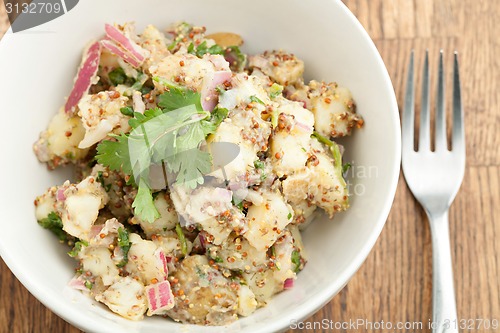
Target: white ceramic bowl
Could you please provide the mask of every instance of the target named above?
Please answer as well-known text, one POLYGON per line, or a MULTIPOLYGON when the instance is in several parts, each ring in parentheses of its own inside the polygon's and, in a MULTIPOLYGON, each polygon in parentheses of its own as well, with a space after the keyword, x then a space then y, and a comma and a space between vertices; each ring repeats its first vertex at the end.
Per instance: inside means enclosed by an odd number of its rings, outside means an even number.
POLYGON ((122 0, 84 0, 64 16, 22 33, 7 33, 0 44, 0 108, 4 125, 0 131, 1 174, 4 178, 0 192, 1 217, 0 226, 0 254, 12 271, 34 296, 65 320, 88 332, 276 332, 287 328, 292 320, 305 319, 329 301, 349 280, 367 257, 383 227, 393 200, 399 173, 400 155, 400 131, 397 105, 389 76, 374 45, 357 20, 339 0, 256 0, 248 1, 200 0, 144 1, 122 0), (350 88, 365 122, 365 127, 343 142, 346 147, 346 160, 354 162, 355 177, 351 176, 352 206, 346 213, 338 214, 333 221, 319 217, 304 233, 305 245, 310 261, 299 275, 294 288, 277 295, 268 306, 224 329, 181 325, 161 318, 149 318, 140 322, 132 322, 113 314, 105 308, 65 286, 74 273, 75 262, 65 254, 67 249, 56 241, 52 234, 38 226, 34 218, 33 199, 51 185, 61 183, 72 174, 69 170, 47 171, 46 167, 38 163, 32 151, 32 144, 68 95, 83 48, 87 41, 102 35, 105 22, 122 22, 135 20, 139 29, 151 22, 162 29, 174 21, 184 20, 208 27, 208 32, 231 31, 241 34, 246 41, 244 49, 250 53, 280 48, 293 52, 306 62, 306 79, 336 81, 350 88))

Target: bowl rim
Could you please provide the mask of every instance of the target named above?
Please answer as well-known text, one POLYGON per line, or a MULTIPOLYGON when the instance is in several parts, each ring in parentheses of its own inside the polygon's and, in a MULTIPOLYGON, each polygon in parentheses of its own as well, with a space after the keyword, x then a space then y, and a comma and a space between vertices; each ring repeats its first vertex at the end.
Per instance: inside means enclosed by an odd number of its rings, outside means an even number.
MULTIPOLYGON (((385 64, 372 39, 357 18, 341 0, 327 0, 338 6, 344 15, 348 16, 362 37, 376 57, 377 66, 381 68, 383 81, 381 83, 388 92, 390 108, 393 114, 391 127, 395 134, 395 140, 391 155, 395 157, 391 167, 392 171, 390 183, 388 185, 389 193, 372 232, 361 250, 357 253, 349 266, 341 272, 339 278, 329 284, 325 290, 317 297, 308 299, 298 307, 280 317, 265 327, 257 329, 253 332, 279 332, 289 329, 292 320, 296 323, 308 318, 329 302, 350 280, 365 261, 375 244, 381 233, 389 215, 394 200, 399 179, 401 158, 401 132, 399 110, 393 86, 385 64)), ((23 273, 22 266, 18 264, 0 242, 0 256, 14 275, 35 298, 61 318, 78 328, 88 332, 103 332, 100 322, 89 317, 82 317, 81 313, 74 308, 69 308, 56 298, 51 297, 51 293, 38 283, 36 278, 23 273)), ((10 26, 5 35, 13 33, 10 26)))

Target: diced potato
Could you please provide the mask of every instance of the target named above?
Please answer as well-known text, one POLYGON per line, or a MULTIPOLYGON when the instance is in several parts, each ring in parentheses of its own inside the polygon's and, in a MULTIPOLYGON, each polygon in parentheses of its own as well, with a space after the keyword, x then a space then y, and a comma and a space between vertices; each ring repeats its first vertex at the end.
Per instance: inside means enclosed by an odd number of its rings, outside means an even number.
POLYGON ((243 273, 242 275, 250 289, 254 294, 259 306, 264 306, 269 299, 276 293, 283 290, 283 283, 278 282, 274 277, 274 270, 268 269, 261 272, 243 273))
POLYGON ((48 217, 49 214, 57 210, 56 205, 57 204, 56 199, 56 192, 58 191, 58 187, 52 187, 45 193, 35 199, 35 216, 38 221, 48 217))
POLYGON ((258 304, 255 298, 255 295, 249 287, 245 285, 242 285, 238 291, 238 314, 242 316, 248 316, 253 313, 256 309, 258 304))
POLYGON ((258 250, 249 243, 245 238, 232 234, 219 246, 207 245, 207 253, 209 257, 215 260, 220 267, 226 268, 232 270, 251 271, 255 271, 265 266, 267 259, 266 252, 258 250))
POLYGON ((177 211, 184 219, 187 226, 198 224, 214 238, 213 243, 218 245, 222 243, 228 236, 231 231, 235 228, 241 229, 244 224, 244 215, 238 210, 234 208, 231 201, 233 193, 223 188, 203 186, 192 191, 182 186, 173 185, 171 189, 171 197, 177 211))
POLYGON ((99 212, 107 203, 109 198, 102 186, 93 176, 89 176, 77 185, 70 185, 64 192, 65 199, 60 210, 60 214, 63 225, 63 230, 73 236, 83 240, 88 241, 91 228, 98 216, 99 212))
MULTIPOLYGON (((158 246, 158 248, 162 249, 166 257, 175 257, 181 260, 185 256, 182 252, 181 243, 178 236, 176 232, 172 231, 167 231, 158 236, 154 237, 152 240, 154 244, 158 246)), ((188 239, 186 239, 187 253, 191 252, 193 247, 193 243, 188 239)))
POLYGON ((40 162, 46 162, 51 170, 55 167, 79 160, 85 157, 88 153, 88 149, 80 149, 78 146, 81 140, 84 138, 85 132, 81 119, 76 116, 70 116, 64 112, 64 108, 61 108, 51 121, 46 131, 42 132, 38 141, 34 144, 33 148, 36 155, 40 162))
POLYGON ((209 265, 206 256, 196 255, 187 257, 182 261, 178 269, 174 274, 172 279, 177 279, 178 283, 172 285, 174 295, 176 295, 176 300, 174 308, 168 311, 167 315, 175 320, 185 323, 209 325, 227 325, 237 319, 238 301, 237 291, 239 284, 231 282, 223 276, 221 272, 213 268, 209 265))
POLYGON ((302 77, 304 70, 304 62, 296 57, 295 55, 287 53, 281 50, 269 52, 267 51, 260 55, 253 56, 249 58, 249 63, 250 67, 258 68, 259 69, 277 83, 284 86, 292 84, 302 79, 302 77))
POLYGON ((123 96, 117 91, 104 91, 94 95, 87 95, 82 98, 78 104, 78 115, 82 118, 83 126, 85 129, 85 136, 79 144, 79 148, 88 148, 107 137, 111 133, 119 134, 126 132, 130 129, 128 122, 129 118, 121 113, 120 109, 128 105, 128 97, 123 96))
POLYGON ((142 320, 147 309, 147 302, 146 297, 144 294, 144 286, 141 282, 137 281, 130 277, 124 277, 112 285, 105 291, 101 294, 96 295, 96 300, 105 304, 114 312, 128 319, 135 320, 142 320))
POLYGON ((309 163, 305 170, 290 176, 282 182, 283 192, 288 201, 296 204, 306 199, 311 204, 316 205, 321 208, 332 218, 335 212, 347 209, 348 205, 348 191, 344 180, 335 169, 333 160, 320 145, 315 144, 315 149, 313 150, 315 163, 309 163))
POLYGON ((176 212, 173 204, 168 193, 162 191, 158 194, 154 200, 154 204, 160 215, 161 216, 152 223, 144 221, 137 217, 131 218, 131 223, 135 224, 139 224, 144 231, 147 237, 149 238, 153 235, 166 235, 170 230, 174 229, 176 225, 179 221, 177 212, 176 212))
POLYGON ((248 225, 248 231, 242 235, 249 241, 249 243, 260 251, 266 251, 282 234, 283 229, 293 220, 293 210, 291 206, 287 204, 281 194, 276 192, 266 192, 262 195, 265 199, 261 205, 253 205, 249 207, 247 215, 248 225))
POLYGON ((350 91, 344 87, 340 87, 335 83, 331 83, 327 84, 323 82, 310 81, 308 94, 310 101, 310 107, 315 116, 315 129, 322 135, 328 137, 343 137, 351 134, 352 130, 355 126, 361 127, 363 123, 362 119, 356 112, 356 107, 350 91))
POLYGON ((139 45, 150 53, 141 67, 142 67, 143 71, 147 72, 151 66, 158 64, 163 58, 167 57, 170 53, 167 46, 172 42, 167 39, 165 35, 154 26, 152 25, 147 25, 140 37, 139 45))
POLYGON ((83 270, 86 271, 91 272, 93 276, 98 276, 102 278, 102 281, 105 286, 108 286, 121 279, 119 272, 114 262, 111 257, 111 253, 110 250, 104 247, 88 247, 83 249, 79 256, 82 258, 82 262, 83 270))
POLYGON ((142 239, 138 234, 130 233, 129 238, 131 245, 128 255, 128 262, 125 268, 131 275, 140 279, 145 286, 154 282, 155 281, 162 281, 166 276, 163 264, 159 256, 159 251, 161 251, 154 242, 142 239))
POLYGON ((228 163, 224 165, 216 165, 216 170, 209 175, 225 181, 237 182, 246 179, 247 174, 254 169, 254 162, 257 158, 257 152, 266 150, 268 145, 268 140, 271 133, 270 125, 252 111, 245 111, 237 109, 233 111, 225 121, 221 123, 216 132, 208 138, 209 148, 214 158, 215 163, 224 162, 229 159, 228 163), (232 158, 232 154, 237 155, 232 158), (218 146, 217 143, 223 143, 218 146))

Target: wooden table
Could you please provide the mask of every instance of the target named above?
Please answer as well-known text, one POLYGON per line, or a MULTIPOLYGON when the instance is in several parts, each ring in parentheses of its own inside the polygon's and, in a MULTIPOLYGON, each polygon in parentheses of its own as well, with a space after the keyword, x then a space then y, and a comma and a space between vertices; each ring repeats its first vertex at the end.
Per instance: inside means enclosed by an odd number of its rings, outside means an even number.
MULTIPOLYGON (((496 83, 500 81, 500 1, 481 0, 345 0, 346 5, 352 10, 370 34, 383 57, 392 79, 400 106, 403 99, 405 75, 409 51, 414 48, 420 66, 425 48, 430 50, 432 69, 436 68, 437 54, 441 47, 445 52, 447 65, 451 64, 452 51, 458 50, 460 54, 463 102, 466 116, 467 151, 467 165, 464 182, 450 212, 450 227, 459 319, 500 319, 500 242, 495 239, 500 236, 500 121, 500 93, 496 83)), ((341 322, 361 320, 375 322, 424 322, 424 329, 411 328, 392 331, 399 332, 430 332, 426 325, 431 317, 431 278, 432 270, 430 233, 424 212, 413 198, 401 176, 393 208, 386 225, 375 247, 360 270, 343 290, 327 305, 303 324, 317 322, 325 319, 341 322)), ((4 263, 0 260, 0 332, 80 332, 43 306, 16 280, 4 263)), ((359 329, 329 330, 297 329, 292 332, 390 332, 382 330, 359 329)), ((7 24, 4 7, 0 6, 0 31, 5 31, 7 24)), ((476 329, 463 332, 495 332, 495 330, 476 329)))

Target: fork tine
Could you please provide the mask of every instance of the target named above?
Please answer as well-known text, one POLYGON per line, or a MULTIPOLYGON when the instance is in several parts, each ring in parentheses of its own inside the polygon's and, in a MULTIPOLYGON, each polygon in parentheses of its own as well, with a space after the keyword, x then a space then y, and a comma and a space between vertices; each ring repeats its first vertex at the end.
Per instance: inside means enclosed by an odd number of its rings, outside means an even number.
POLYGON ((463 126, 464 119, 463 110, 461 102, 461 93, 459 71, 458 58, 458 54, 455 50, 454 57, 454 69, 453 92, 453 123, 452 146, 452 150, 455 151, 458 149, 464 149, 464 124, 463 126))
POLYGON ((435 150, 443 150, 447 149, 446 136, 446 125, 445 108, 445 104, 444 79, 443 50, 441 50, 439 58, 438 79, 437 91, 436 110, 436 116, 435 139, 435 150))
POLYGON ((407 80, 405 99, 403 112, 402 117, 402 146, 403 150, 414 150, 414 87, 414 75, 413 71, 414 65, 414 50, 411 51, 407 80))
POLYGON ((418 151, 426 150, 430 150, 430 97, 429 71, 428 50, 426 50, 423 72, 422 91, 421 103, 420 122, 419 142, 418 147, 418 151))

